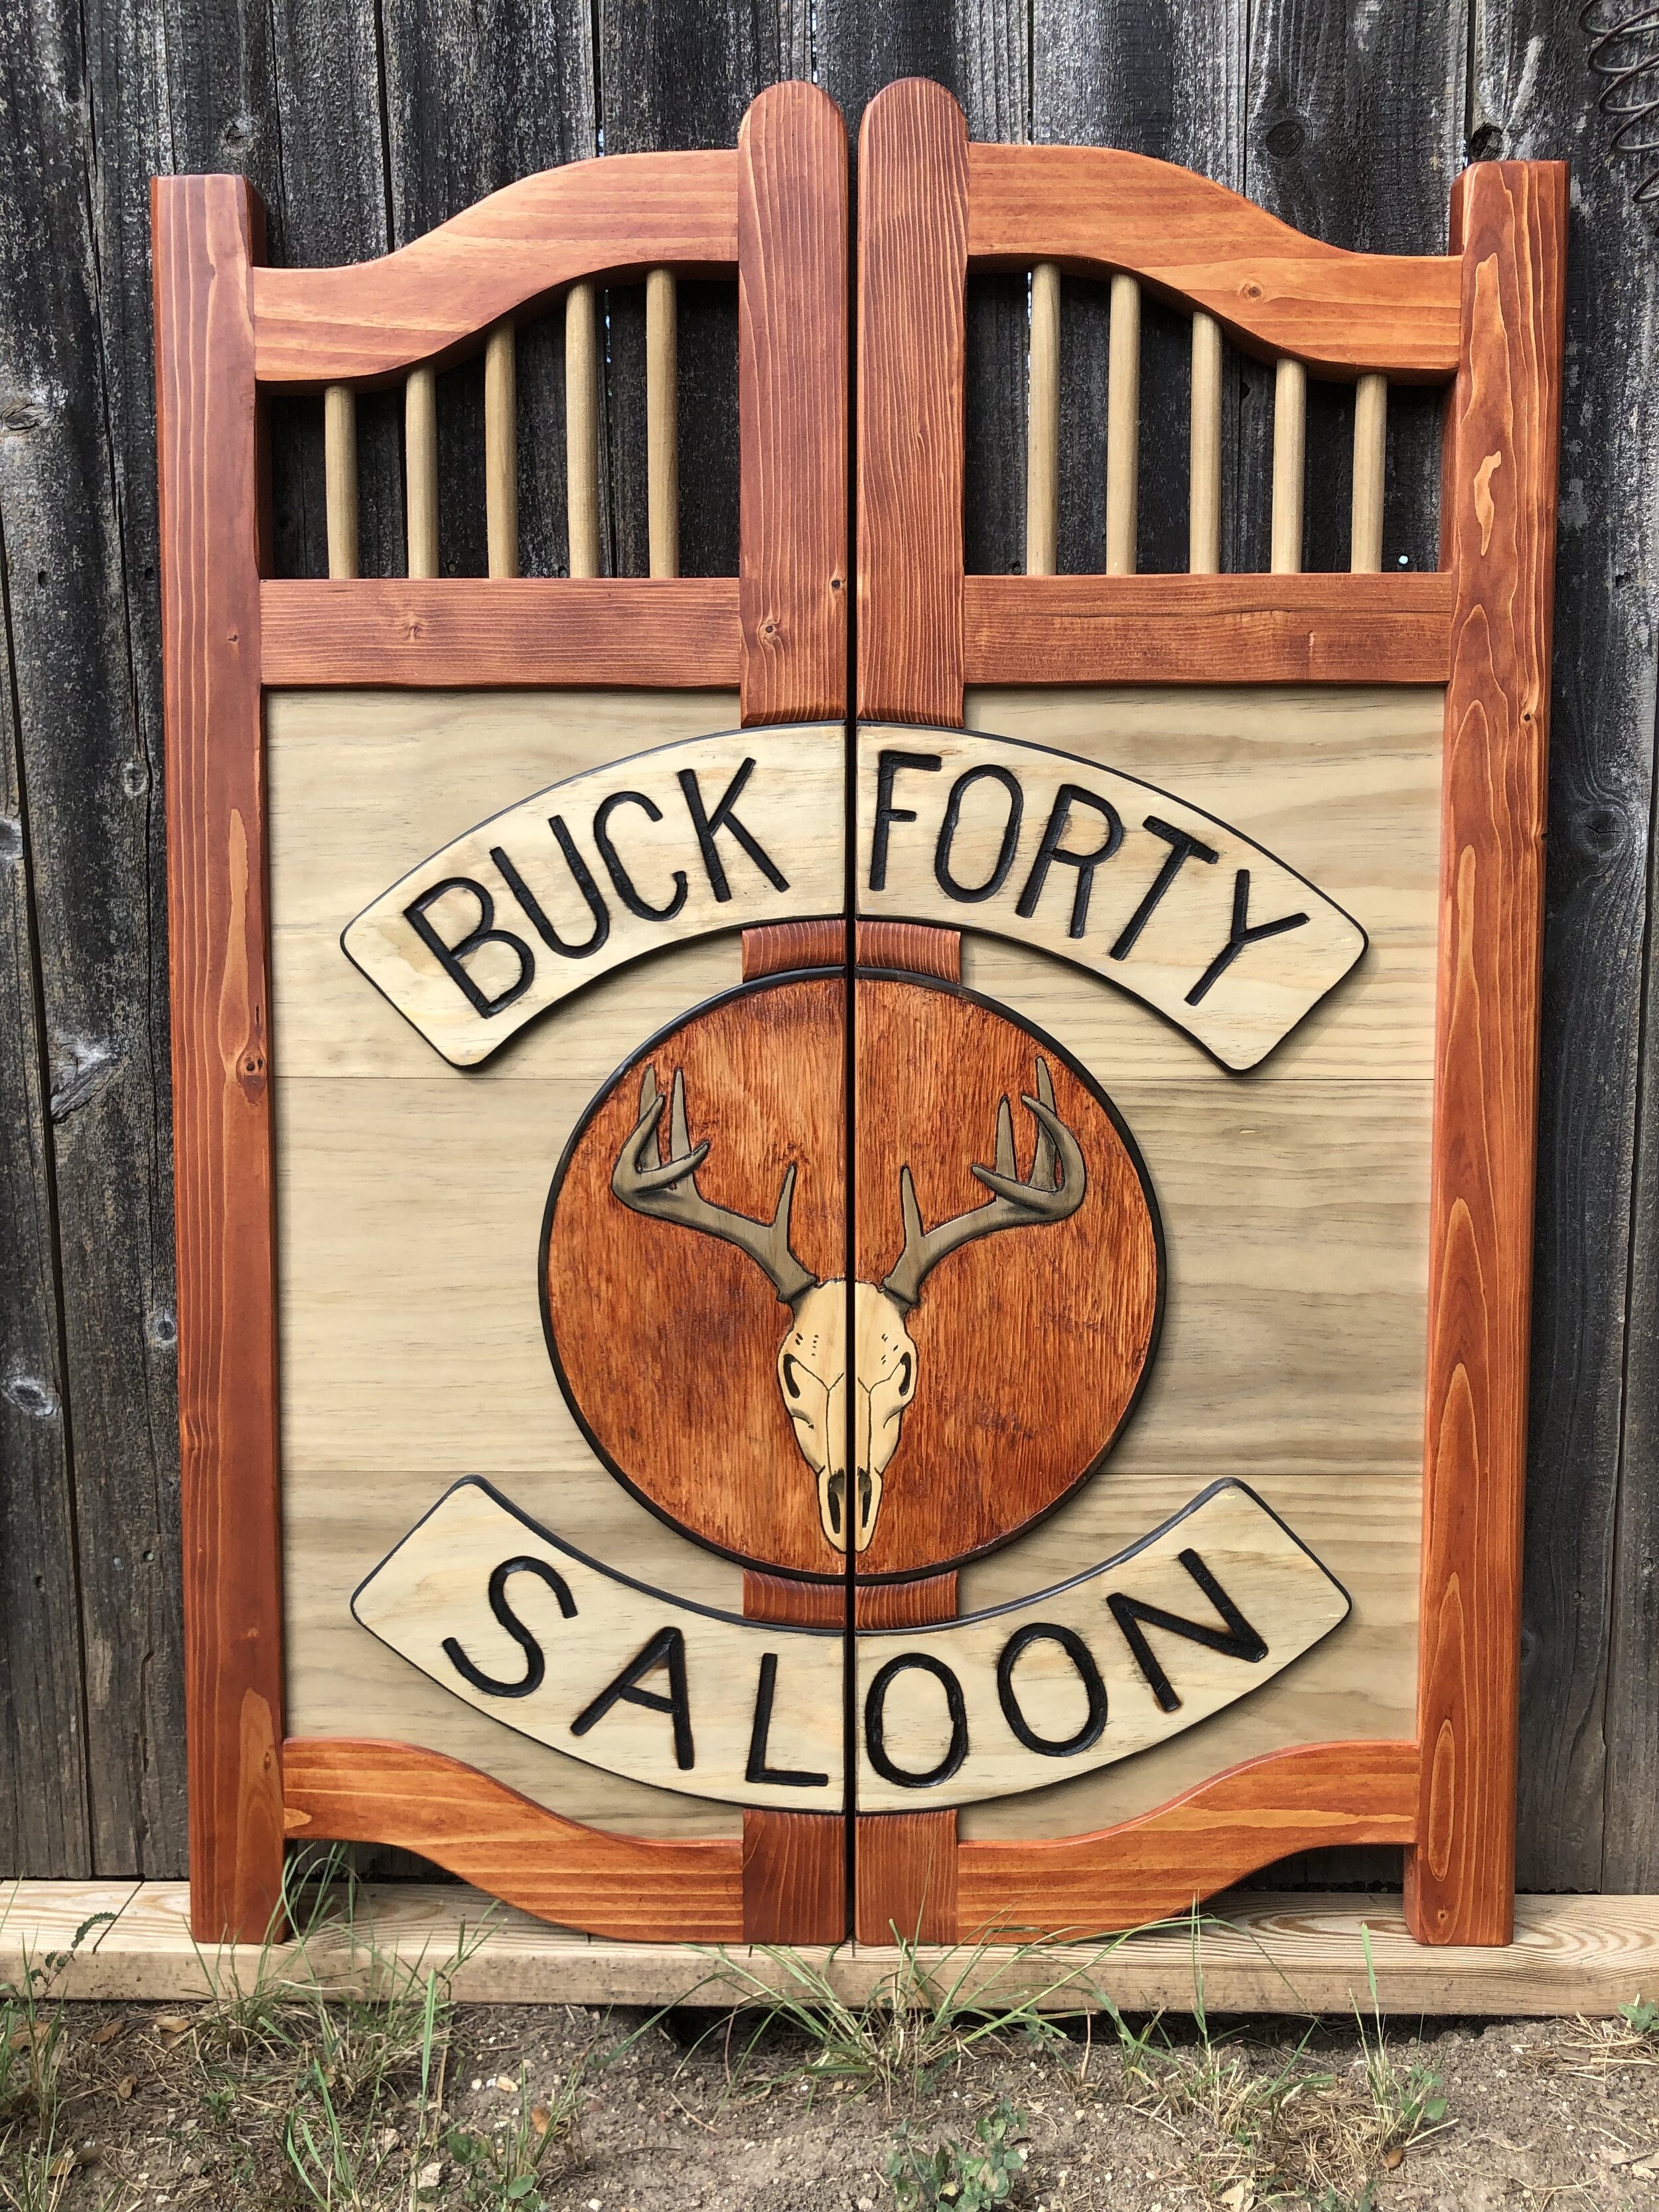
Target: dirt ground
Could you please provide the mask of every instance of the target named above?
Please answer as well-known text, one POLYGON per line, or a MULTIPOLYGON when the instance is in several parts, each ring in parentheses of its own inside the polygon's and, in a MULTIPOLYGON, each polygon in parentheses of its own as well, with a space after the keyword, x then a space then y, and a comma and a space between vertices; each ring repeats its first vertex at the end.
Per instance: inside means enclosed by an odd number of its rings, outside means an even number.
POLYGON ((1030 2212, 1169 2212, 1183 2206, 1357 2209, 1659 2206, 1659 2022, 1389 2023, 1385 2041, 1352 2023, 1084 2021, 842 2019, 803 2024, 753 2014, 447 2007, 440 1992, 412 1988, 390 2005, 309 2001, 173 2008, 14 2002, 0 2059, 0 2195, 27 2212, 145 2206, 497 2208, 502 2212, 870 2212, 1008 2203, 1030 2212))

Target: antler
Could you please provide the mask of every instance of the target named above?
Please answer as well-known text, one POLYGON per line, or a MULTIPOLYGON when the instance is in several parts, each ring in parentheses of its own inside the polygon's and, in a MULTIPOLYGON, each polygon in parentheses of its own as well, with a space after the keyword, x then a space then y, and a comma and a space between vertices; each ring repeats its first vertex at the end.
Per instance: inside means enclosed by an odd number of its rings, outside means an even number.
POLYGON ((670 1159, 659 1164, 655 1139, 665 1101, 658 1089, 653 1066, 647 1064, 641 1081, 639 1120, 618 1154, 611 1181, 613 1194, 633 1211, 719 1237, 739 1249, 763 1271, 782 1302, 792 1305, 818 1280, 795 1259, 789 1245, 789 1221, 797 1170, 793 1164, 786 1170, 774 1218, 769 1224, 713 1204, 698 1193, 695 1174, 710 1150, 707 1139, 692 1147, 686 1122, 683 1071, 675 1070, 672 1098, 670 1159))
POLYGON ((1037 1096, 1022 1095, 1022 1102, 1037 1121, 1038 1131, 1030 1180, 1018 1179, 1010 1107, 1006 1095, 999 1104, 994 1170, 974 1164, 971 1172, 994 1194, 985 1204, 924 1231, 909 1167, 901 1168, 900 1186, 905 1240, 901 1257, 882 1286, 906 1311, 917 1304, 925 1278, 939 1261, 963 1244, 1001 1230, 1057 1223, 1073 1214, 1082 1203, 1086 1187, 1086 1169, 1079 1140, 1055 1112, 1053 1086, 1046 1061, 1036 1059, 1037 1096))

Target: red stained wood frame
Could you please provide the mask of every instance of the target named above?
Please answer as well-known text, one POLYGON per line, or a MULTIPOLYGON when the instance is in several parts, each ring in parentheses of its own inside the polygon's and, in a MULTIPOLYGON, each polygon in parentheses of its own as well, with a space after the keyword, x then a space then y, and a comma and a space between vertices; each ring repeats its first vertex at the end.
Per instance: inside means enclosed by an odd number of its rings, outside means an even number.
POLYGON ((1462 349, 1446 432, 1443 485, 1443 556, 1455 587, 1445 712, 1419 1716, 1423 1765, 1417 1845, 1407 1858, 1407 1914, 1420 1942, 1506 1943, 1512 1930, 1515 1786, 1551 628, 1564 330, 1567 173, 1564 163, 1492 163, 1466 170, 1453 193, 1453 243, 1462 257, 1462 349))
POLYGON ((611 1834, 567 1820, 462 1762, 422 1748, 368 1739, 291 1740, 284 1748, 285 1821, 291 1836, 385 1842, 415 1850, 506 1902, 550 1920, 604 1936, 644 1941, 729 1942, 744 1936, 743 1850, 736 1840, 648 1839, 611 1834))
POLYGON ((157 180, 154 187, 155 287, 164 659, 186 1689, 193 1929, 205 1941, 260 1939, 275 1919, 282 1895, 283 1800, 278 1748, 284 1730, 258 550, 261 541, 251 270, 263 246, 263 213, 243 179, 218 176, 157 180))
MULTIPOLYGON (((871 720, 960 725, 965 683, 1444 682, 1447 685, 1418 1742, 1304 1747, 1249 1763, 1136 1822, 1065 1841, 963 1844, 955 1880, 958 1933, 1056 1923, 1103 1929, 1175 1909, 1286 1853, 1326 1841, 1405 1843, 1410 1923, 1424 1942, 1504 1943, 1512 1930, 1514 1781, 1552 568, 1563 336, 1564 165, 1482 164, 1458 181, 1449 255, 1414 260, 1346 255, 1293 234, 1221 188, 1128 155, 1079 149, 969 147, 958 107, 939 87, 913 81, 887 88, 867 109, 860 146, 858 714, 871 720), (1455 380, 1446 422, 1443 567, 1435 576, 963 577, 962 524, 965 277, 972 267, 1027 267, 1043 258, 1088 274, 1127 269, 1168 299, 1206 308, 1250 351, 1291 354, 1326 374, 1455 380)), ((858 1926, 873 1935, 887 1896, 916 1890, 932 1839, 895 1821, 861 1850, 858 1926)))
POLYGON ((294 1833, 406 1844, 550 1917, 601 1923, 582 1903, 617 1877, 610 1933, 726 1940, 744 1929, 740 1846, 647 1846, 580 1828, 434 1755, 401 1747, 284 1742, 261 691, 264 684, 738 685, 747 722, 838 717, 847 708, 847 143, 835 106, 810 85, 785 84, 760 96, 732 151, 606 159, 525 179, 382 261, 337 270, 263 269, 263 216, 251 187, 233 177, 158 179, 153 187, 167 763, 193 1929, 202 1941, 262 1940, 280 1908, 285 1803, 294 1833), (580 276, 629 277, 654 265, 739 280, 740 570, 736 579, 288 582, 261 577, 266 526, 259 461, 261 387, 374 383, 477 349, 502 315, 526 315, 580 276))

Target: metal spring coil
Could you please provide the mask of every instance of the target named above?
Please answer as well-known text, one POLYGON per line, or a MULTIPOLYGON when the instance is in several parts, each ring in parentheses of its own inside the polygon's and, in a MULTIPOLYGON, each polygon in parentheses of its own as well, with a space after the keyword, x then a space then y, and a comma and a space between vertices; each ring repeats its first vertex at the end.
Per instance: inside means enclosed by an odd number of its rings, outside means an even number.
POLYGON ((1589 66, 1594 72, 1610 80, 1598 100, 1601 110, 1612 124, 1611 143, 1614 150, 1647 162, 1632 193, 1636 204, 1659 216, 1659 0, 1587 0, 1579 15, 1580 26, 1590 37, 1589 66))

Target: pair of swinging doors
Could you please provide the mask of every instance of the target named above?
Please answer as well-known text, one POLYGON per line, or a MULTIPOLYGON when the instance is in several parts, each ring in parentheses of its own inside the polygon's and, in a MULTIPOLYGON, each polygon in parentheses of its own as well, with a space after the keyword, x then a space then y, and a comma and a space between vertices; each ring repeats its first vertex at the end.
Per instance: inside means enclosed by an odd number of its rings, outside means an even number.
POLYGON ((894 84, 863 119, 854 259, 844 125, 820 92, 784 84, 755 102, 734 150, 605 158, 525 179, 381 261, 328 271, 264 267, 255 196, 230 176, 155 185, 193 1913, 200 1938, 261 1938, 276 1911, 288 1839, 404 1845, 534 1914, 611 1937, 810 1942, 1096 1933, 1177 1911, 1288 1853, 1346 1842, 1405 1845, 1409 1923, 1425 1942, 1509 1937, 1545 749, 1565 180, 1558 165, 1486 164, 1459 179, 1445 258, 1340 252, 1187 172, 1112 150, 975 145, 940 88, 894 84), (1031 270, 1031 574, 963 574, 965 286, 979 270, 1031 270), (742 549, 735 578, 676 574, 673 281, 735 277, 738 299, 742 549), (1108 574, 1051 574, 1058 271, 1114 281, 1108 574), (1141 287, 1194 317, 1192 574, 1133 574, 1135 321, 1141 287), (647 283, 653 574, 596 574, 595 288, 647 283), (563 308, 571 575, 516 575, 514 325, 563 308), (1278 367, 1273 574, 1215 574, 1221 336, 1278 367), (1442 569, 1376 574, 1386 379, 1445 385, 1442 569), (324 395, 331 576, 270 575, 262 407, 270 392, 324 395), (433 373, 484 351, 490 575, 439 574, 433 373), (1299 574, 1306 375, 1357 383, 1353 572, 1299 574), (405 386, 409 574, 356 574, 353 394, 405 386))

